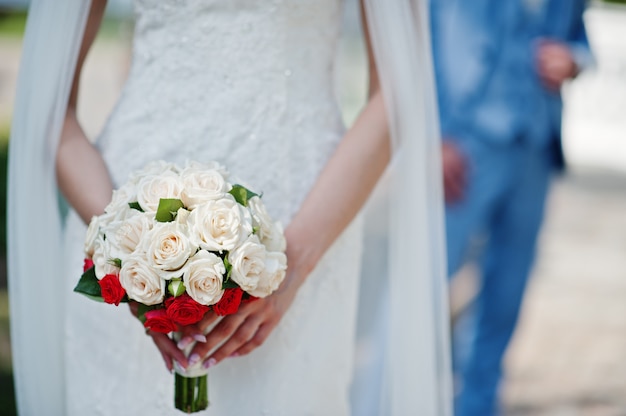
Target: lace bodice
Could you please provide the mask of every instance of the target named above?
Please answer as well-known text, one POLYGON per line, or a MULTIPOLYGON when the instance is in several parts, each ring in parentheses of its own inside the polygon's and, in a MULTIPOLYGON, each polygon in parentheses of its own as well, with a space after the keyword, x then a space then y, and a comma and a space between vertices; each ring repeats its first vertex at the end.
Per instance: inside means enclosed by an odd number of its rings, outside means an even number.
MULTIPOLYGON (((178 162, 191 158, 219 160, 238 176, 260 191, 267 192, 286 186, 306 186, 311 184, 303 178, 315 177, 341 134, 342 124, 333 89, 333 64, 340 23, 341 3, 337 0, 135 0, 136 22, 131 69, 121 97, 98 142, 109 164, 116 167, 112 172, 115 182, 122 183, 129 172, 149 160, 166 157, 178 162), (259 151, 268 154, 273 166, 271 178, 255 181, 256 173, 267 169, 268 158, 257 158, 259 151), (302 171, 302 177, 288 184, 274 180, 302 171)), ((287 210, 278 213, 285 221, 299 202, 295 199, 287 210)))

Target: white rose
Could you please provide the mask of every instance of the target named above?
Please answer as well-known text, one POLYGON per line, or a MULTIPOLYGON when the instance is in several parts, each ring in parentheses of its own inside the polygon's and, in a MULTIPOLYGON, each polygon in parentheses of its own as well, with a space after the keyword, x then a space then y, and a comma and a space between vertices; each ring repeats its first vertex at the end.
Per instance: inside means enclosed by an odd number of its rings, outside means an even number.
POLYGON ((100 227, 105 228, 109 225, 118 221, 122 221, 138 212, 137 210, 130 207, 129 203, 137 201, 134 188, 130 189, 131 188, 125 185, 121 188, 113 191, 113 198, 104 210, 104 214, 100 215, 100 227))
POLYGON ((191 237, 195 244, 204 249, 210 251, 228 251, 234 248, 249 235, 252 233, 252 222, 249 211, 239 204, 228 193, 224 198, 217 200, 209 201, 201 205, 192 211, 188 219, 188 223, 190 228, 191 237))
POLYGON ((204 250, 200 250, 190 259, 183 275, 183 281, 187 291, 191 298, 197 302, 204 305, 212 305, 218 302, 221 298, 224 292, 222 288, 223 281, 223 277, 226 271, 223 261, 219 256, 204 250))
POLYGON ((190 213, 190 211, 189 211, 184 208, 179 208, 176 214, 175 221, 175 222, 180 224, 183 225, 187 225, 188 220, 190 213))
POLYGON ((282 224, 278 222, 273 224, 272 231, 268 234, 264 235, 261 241, 266 247, 270 251, 284 252, 287 245, 282 224))
POLYGON ((135 253, 128 258, 122 265, 119 275, 120 283, 126 291, 129 298, 137 301, 146 305, 154 305, 163 301, 165 292, 165 280, 161 279, 153 268, 148 265, 143 254, 144 253, 135 253))
POLYGON ((265 297, 276 291, 284 279, 286 274, 287 264, 287 258, 285 254, 281 252, 270 252, 266 254, 265 269, 260 278, 257 287, 249 292, 252 296, 261 298, 265 297))
POLYGON ((265 269, 266 249, 259 241, 257 236, 252 235, 244 242, 228 254, 228 260, 232 266, 231 279, 237 283, 244 291, 250 292, 257 288, 259 280, 265 269))
POLYGON ((166 279, 180 277, 182 273, 181 269, 185 264, 191 255, 197 250, 197 246, 190 241, 188 234, 187 227, 176 222, 169 222, 165 223, 156 223, 150 231, 144 236, 144 244, 146 255, 147 264, 152 267, 161 271, 160 275, 166 279))
POLYGON ((261 199, 257 195, 248 201, 248 207, 250 210, 253 220, 253 226, 258 229, 257 234, 261 243, 265 245, 268 251, 285 251, 286 247, 286 242, 283 229, 281 224, 272 220, 267 211, 261 199))
POLYGON ((95 268, 96 278, 101 279, 108 274, 117 274, 119 270, 111 261, 112 259, 110 247, 109 243, 101 237, 97 237, 94 243, 94 250, 92 258, 95 268))
POLYGON ((183 185, 178 175, 172 172, 166 172, 165 174, 156 176, 149 176, 140 180, 137 186, 137 201, 141 207, 146 212, 153 213, 157 211, 160 199, 167 199, 169 198, 180 199, 181 193, 183 189, 183 185))
POLYGON ((85 254, 88 258, 92 258, 95 248, 95 242, 99 235, 100 231, 100 221, 98 216, 93 216, 89 224, 86 235, 84 246, 84 250, 85 254))
POLYGON ((119 209, 128 207, 128 204, 132 202, 136 202, 136 186, 127 183, 121 187, 117 189, 113 190, 112 197, 111 201, 104 210, 107 213, 112 213, 119 210, 119 209))
POLYGON ((185 170, 205 171, 206 170, 215 170, 219 172, 226 181, 229 177, 229 173, 225 167, 217 162, 213 161, 205 162, 192 161, 188 161, 185 166, 185 170))
POLYGON ((193 168, 188 168, 181 173, 182 180, 184 187, 180 198, 188 209, 194 209, 199 205, 210 200, 214 200, 222 198, 227 191, 231 190, 229 186, 222 175, 216 170, 197 170, 193 168))
POLYGON ((159 176, 163 174, 169 173, 173 173, 177 175, 180 171, 179 167, 173 163, 160 160, 156 160, 158 161, 153 161, 147 164, 141 169, 134 172, 129 175, 129 179, 127 183, 136 185, 144 178, 148 177, 159 176))
POLYGON ((123 260, 136 250, 139 245, 145 238, 144 236, 150 231, 154 223, 149 215, 133 209, 130 214, 126 219, 114 222, 105 228, 104 231, 111 246, 111 254, 115 257, 119 258, 123 260))

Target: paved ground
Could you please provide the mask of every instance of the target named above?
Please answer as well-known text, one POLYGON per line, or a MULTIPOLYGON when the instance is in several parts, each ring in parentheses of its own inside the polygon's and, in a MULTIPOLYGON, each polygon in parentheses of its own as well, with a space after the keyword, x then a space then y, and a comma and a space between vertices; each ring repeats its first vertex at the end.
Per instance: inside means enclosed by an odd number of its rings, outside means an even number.
POLYGON ((530 285, 519 328, 508 358, 508 378, 504 390, 504 397, 511 415, 613 416, 626 415, 626 175, 597 171, 576 172, 556 183, 550 199, 548 215, 541 241, 536 272, 530 285))

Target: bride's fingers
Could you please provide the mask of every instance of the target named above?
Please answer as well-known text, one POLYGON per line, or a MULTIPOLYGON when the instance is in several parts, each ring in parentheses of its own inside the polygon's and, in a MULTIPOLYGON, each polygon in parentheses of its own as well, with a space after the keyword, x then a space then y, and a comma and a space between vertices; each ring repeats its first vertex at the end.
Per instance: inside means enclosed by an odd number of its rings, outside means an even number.
POLYGON ((190 325, 178 328, 181 334, 181 337, 176 346, 181 350, 183 350, 193 342, 206 342, 206 338, 203 333, 204 332, 197 324, 193 324, 195 325, 190 325))
POLYGON ((179 349, 183 350, 194 341, 202 343, 206 343, 206 336, 204 335, 206 328, 216 321, 219 317, 212 311, 208 311, 200 321, 195 324, 182 327, 180 327, 181 337, 177 345, 179 349))
POLYGON ((244 345, 251 342, 255 339, 259 329, 262 325, 261 319, 252 317, 250 317, 245 321, 244 321, 228 339, 226 342, 221 345, 218 349, 213 352, 209 358, 205 360, 203 366, 208 368, 218 363, 224 359, 232 355, 244 345))
POLYGON ((171 371, 172 365, 172 360, 178 361, 176 362, 185 369, 188 365, 188 361, 183 353, 176 345, 166 334, 158 333, 151 331, 150 334, 155 344, 161 353, 164 359, 167 368, 171 371))
POLYGON ((240 356, 248 354, 263 344, 271 332, 275 325, 276 324, 271 325, 265 324, 259 327, 253 337, 247 342, 241 346, 230 355, 233 356, 240 356))
POLYGON ((211 311, 207 312, 203 317, 195 326, 199 328, 200 332, 200 333, 205 334, 204 333, 208 327, 216 321, 219 317, 215 312, 211 310, 211 311))
POLYGON ((218 345, 233 334, 244 321, 245 317, 237 314, 230 315, 221 320, 206 336, 206 342, 196 344, 189 355, 189 365, 193 365, 199 362, 212 350, 218 345))

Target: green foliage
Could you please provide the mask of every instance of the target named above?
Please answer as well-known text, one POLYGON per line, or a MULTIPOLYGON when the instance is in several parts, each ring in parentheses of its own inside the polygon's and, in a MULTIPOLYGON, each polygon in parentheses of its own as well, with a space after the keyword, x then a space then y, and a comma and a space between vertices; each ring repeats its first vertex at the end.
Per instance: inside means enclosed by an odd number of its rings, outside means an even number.
POLYGON ((247 207, 248 200, 255 196, 259 195, 255 193, 243 186, 236 183, 229 192, 235 199, 238 203, 242 205, 247 207))
POLYGON ((96 276, 95 271, 95 267, 91 267, 90 269, 83 273, 77 285, 74 289, 74 293, 75 292, 82 294, 96 301, 104 302, 101 294, 101 289, 96 276))
POLYGON ((149 311, 157 309, 161 306, 157 305, 146 305, 138 302, 137 318, 143 323, 141 324, 145 324, 146 320, 146 318, 145 314, 149 311))
POLYGON ((7 194, 7 178, 8 156, 8 141, 9 133, 8 128, 4 129, 0 127, 0 255, 4 256, 6 252, 6 216, 7 194))
POLYGON ((144 212, 142 208, 141 207, 138 202, 132 202, 128 204, 131 209, 139 210, 137 211, 144 212))
POLYGON ((13 11, 9 12, 6 12, 0 12, 0 36, 7 37, 21 37, 24 31, 26 23, 26 11, 13 11))
POLYGON ((156 220, 160 222, 170 222, 174 220, 179 209, 185 207, 181 200, 177 199, 167 199, 161 198, 159 203, 155 217, 156 220))

